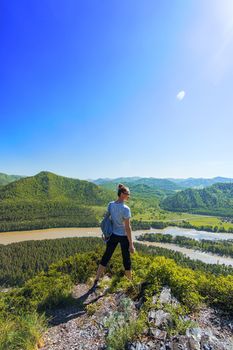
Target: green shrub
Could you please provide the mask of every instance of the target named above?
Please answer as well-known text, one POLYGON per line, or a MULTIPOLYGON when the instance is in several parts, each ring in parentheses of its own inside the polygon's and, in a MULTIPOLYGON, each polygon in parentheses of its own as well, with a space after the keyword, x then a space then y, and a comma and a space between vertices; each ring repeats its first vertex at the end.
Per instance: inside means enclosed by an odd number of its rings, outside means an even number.
POLYGON ((168 332, 169 336, 173 336, 179 334, 185 335, 187 329, 193 327, 197 327, 198 325, 197 323, 189 319, 185 319, 186 313, 186 308, 182 307, 183 306, 179 304, 175 306, 174 305, 166 304, 163 308, 165 312, 166 310, 171 316, 171 320, 172 328, 169 323, 166 327, 166 331, 168 332))
POLYGON ((87 315, 88 314, 90 316, 94 314, 98 309, 98 305, 96 303, 92 304, 93 303, 89 304, 86 306, 87 315))
POLYGON ((59 304, 66 302, 70 297, 73 284, 69 276, 54 272, 46 274, 45 272, 41 272, 39 275, 27 281, 23 287, 16 289, 14 289, 7 293, 4 298, 5 307, 8 312, 12 312, 16 314, 21 313, 39 310, 43 310, 47 308, 51 308, 59 304))
POLYGON ((110 350, 120 350, 125 349, 126 346, 128 342, 131 342, 135 340, 141 335, 143 331, 146 327, 146 317, 139 317, 135 320, 131 320, 128 324, 125 324, 119 327, 114 329, 115 330, 110 333, 109 333, 106 339, 107 349, 110 350))
POLYGON ((122 299, 119 306, 120 306, 121 311, 116 311, 111 314, 108 318, 104 320, 104 326, 108 328, 108 333, 106 337, 106 344, 108 350, 121 350, 125 348, 128 342, 132 341, 138 338, 142 333, 147 326, 147 320, 146 313, 143 311, 140 312, 139 316, 135 319, 132 318, 131 313, 131 306, 132 300, 127 297, 122 299))
POLYGON ((188 307, 190 311, 194 311, 200 307, 203 301, 203 297, 199 294, 198 289, 198 282, 195 277, 195 273, 191 269, 187 268, 183 268, 178 265, 171 259, 167 259, 163 257, 156 257, 153 261, 147 276, 147 280, 152 284, 157 278, 162 285, 169 285, 173 294, 183 303, 188 307))
POLYGON ((59 272, 65 274, 69 275, 73 283, 85 283, 92 275, 96 273, 99 261, 101 257, 102 251, 100 248, 92 252, 84 253, 80 253, 52 264, 49 267, 49 271, 59 272))
POLYGON ((42 336, 47 328, 47 324, 46 319, 44 315, 39 315, 35 312, 33 313, 26 313, 19 316, 12 318, 10 315, 6 318, 0 318, 0 350, 34 350, 37 345, 42 345, 43 341, 42 336))

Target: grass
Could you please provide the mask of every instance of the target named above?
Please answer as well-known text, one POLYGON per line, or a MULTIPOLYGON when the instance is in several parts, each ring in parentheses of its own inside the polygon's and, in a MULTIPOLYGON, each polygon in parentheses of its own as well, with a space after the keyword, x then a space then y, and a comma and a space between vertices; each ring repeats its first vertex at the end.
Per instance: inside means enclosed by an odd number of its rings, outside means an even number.
POLYGON ((35 312, 28 314, 23 314, 15 318, 7 317, 7 319, 0 319, 0 335, 1 333, 0 342, 0 350, 35 350, 43 345, 43 341, 42 337, 43 333, 47 330, 47 323, 44 314, 39 315, 35 312))
POLYGON ((136 220, 149 221, 174 222, 181 223, 182 221, 183 220, 189 223, 198 227, 207 225, 212 226, 224 227, 224 229, 228 230, 229 228, 233 228, 233 224, 231 223, 223 222, 220 217, 212 216, 202 215, 186 213, 172 212, 158 210, 151 208, 151 210, 147 210, 146 214, 142 212, 132 216, 136 220))

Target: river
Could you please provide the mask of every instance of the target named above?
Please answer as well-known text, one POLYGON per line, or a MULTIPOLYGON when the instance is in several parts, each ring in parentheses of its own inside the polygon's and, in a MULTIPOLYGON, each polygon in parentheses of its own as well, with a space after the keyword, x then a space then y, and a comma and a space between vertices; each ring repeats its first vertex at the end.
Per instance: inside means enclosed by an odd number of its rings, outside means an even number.
MULTIPOLYGON (((24 241, 33 240, 53 239, 67 237, 101 237, 101 233, 100 228, 52 228, 50 229, 45 229, 22 231, 0 232, 0 244, 7 244, 24 241)), ((165 248, 180 252, 194 260, 200 260, 206 263, 210 263, 214 264, 218 263, 233 266, 233 258, 215 255, 211 253, 207 253, 183 247, 180 247, 174 244, 154 242, 148 242, 138 241, 141 244, 156 246, 165 248)), ((143 233, 160 233, 176 235, 182 235, 199 239, 233 239, 233 234, 219 233, 213 233, 202 231, 198 231, 191 229, 186 229, 175 227, 168 227, 162 230, 158 229, 132 231, 132 235, 133 239, 136 243, 136 237, 143 233)))
POLYGON ((172 227, 166 227, 165 229, 159 230, 155 229, 151 229, 150 232, 157 233, 169 234, 173 236, 184 236, 190 238, 192 238, 198 240, 204 239, 209 240, 233 240, 233 233, 216 232, 198 231, 194 229, 192 229, 176 227, 170 226, 172 227))

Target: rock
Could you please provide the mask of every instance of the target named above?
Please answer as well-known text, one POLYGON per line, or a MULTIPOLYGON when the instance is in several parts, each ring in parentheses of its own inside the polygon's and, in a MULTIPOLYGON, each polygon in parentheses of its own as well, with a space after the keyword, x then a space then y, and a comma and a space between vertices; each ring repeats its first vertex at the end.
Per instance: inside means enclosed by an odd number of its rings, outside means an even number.
POLYGON ((149 322, 153 321, 156 317, 156 310, 150 310, 148 314, 148 318, 149 322))
MULTIPOLYGON (((178 300, 174 297, 171 294, 171 289, 168 287, 164 287, 162 290, 158 300, 160 304, 170 304, 174 306, 178 306, 176 305, 180 304, 178 300)), ((157 297, 155 295, 155 301, 157 297)))
POLYGON ((201 350, 199 349, 206 350, 228 350, 233 349, 233 345, 228 344, 221 339, 220 341, 216 336, 215 336, 210 328, 203 329, 196 327, 198 328, 193 328, 186 330, 186 334, 189 340, 190 349, 193 350, 201 350))
POLYGON ((190 328, 186 330, 186 336, 187 336, 189 340, 190 348, 192 350, 200 350, 200 344, 202 333, 202 332, 201 328, 197 327, 195 328, 190 328))
POLYGON ((198 327, 194 327, 196 328, 190 328, 186 330, 186 334, 188 337, 192 337, 198 340, 199 342, 201 339, 202 333, 202 329, 198 327))
MULTIPOLYGON (((200 342, 203 349, 208 350, 216 349, 217 350, 224 350, 228 348, 226 344, 220 340, 217 339, 215 335, 214 337, 212 330, 210 328, 208 329, 203 330, 201 338, 201 342, 200 342)), ((233 343, 232 345, 232 350, 233 348, 233 343)))
POLYGON ((189 321, 192 319, 187 315, 183 315, 185 316, 179 316, 179 319, 183 321, 189 321))
POLYGON ((165 326, 163 325, 167 325, 172 322, 171 315, 169 313, 162 310, 157 310, 155 313, 155 322, 154 320, 155 326, 160 327, 165 326))
MULTIPOLYGON (((93 293, 89 294, 89 285, 80 284, 74 287, 74 298, 80 301, 79 303, 66 306, 56 310, 52 315, 57 317, 59 321, 44 334, 45 344, 40 350, 107 350, 106 343, 106 336, 109 331, 109 327, 104 327, 104 320, 116 313, 120 314, 118 321, 123 324, 125 321, 123 315, 125 311, 128 314, 130 319, 137 317, 137 309, 139 310, 144 301, 142 294, 136 304, 123 292, 117 292, 110 295, 102 293, 99 296, 93 293), (87 314, 82 306, 90 297, 92 302, 96 304, 96 312, 91 316, 87 314)), ((197 320, 200 326, 188 329, 185 335, 179 335, 169 338, 164 328, 166 326, 172 327, 172 319, 169 313, 156 308, 147 313, 150 324, 150 328, 146 328, 141 332, 140 341, 129 342, 127 345, 127 350, 233 350, 231 338, 233 326, 233 320, 229 316, 216 313, 213 309, 204 307, 199 315, 183 316, 179 316, 181 320, 197 320)), ((170 288, 165 287, 162 291, 160 295, 153 295, 153 303, 161 302, 161 305, 168 303, 172 304, 177 301, 171 294, 170 288)))
POLYGON ((165 343, 165 350, 173 350, 172 346, 172 342, 168 341, 170 342, 165 343))
POLYGON ((159 302, 163 304, 171 303, 171 289, 167 287, 164 287, 161 292, 159 299, 159 302))
POLYGON ((148 314, 148 318, 149 322, 155 322, 155 325, 159 327, 160 326, 163 324, 169 324, 167 323, 171 322, 171 315, 169 313, 162 310, 161 309, 156 311, 156 310, 151 309, 148 314))
POLYGON ((153 336, 154 338, 165 341, 167 334, 168 333, 157 328, 150 328, 149 330, 149 334, 153 336))
POLYGON ((127 348, 127 350, 150 350, 150 349, 147 345, 142 343, 138 341, 136 342, 130 343, 127 348))
POLYGON ((178 336, 174 337, 172 341, 169 345, 168 349, 177 350, 191 350, 192 348, 190 347, 189 340, 187 336, 181 335, 182 336, 178 336))
POLYGON ((190 337, 189 340, 189 342, 190 350, 201 350, 200 344, 199 341, 194 338, 190 337))
POLYGON ((150 349, 157 349, 157 343, 156 343, 151 340, 151 341, 148 342, 147 345, 149 348, 150 349))
POLYGON ((158 300, 158 296, 157 295, 153 295, 152 298, 152 304, 156 304, 157 300, 158 300))
POLYGON ((157 349, 162 350, 167 350, 166 347, 166 345, 164 344, 160 344, 160 347, 157 349))

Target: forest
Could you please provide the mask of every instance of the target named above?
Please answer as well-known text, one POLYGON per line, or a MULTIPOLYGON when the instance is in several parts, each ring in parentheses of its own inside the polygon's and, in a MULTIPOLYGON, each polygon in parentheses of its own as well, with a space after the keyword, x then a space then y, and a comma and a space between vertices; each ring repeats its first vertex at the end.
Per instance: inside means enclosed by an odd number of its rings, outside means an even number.
POLYGON ((203 239, 197 240, 183 236, 177 236, 173 237, 173 236, 169 234, 152 233, 150 234, 145 234, 138 236, 138 240, 142 241, 157 242, 171 243, 188 248, 200 250, 206 252, 211 252, 211 253, 223 256, 228 256, 233 257, 233 240, 221 240, 215 241, 203 239))
POLYGON ((189 212, 199 214, 213 215, 227 217, 233 217, 233 183, 217 183, 203 189, 193 189, 189 188, 167 197, 162 200, 160 204, 162 208, 167 210, 189 212))
MULTIPOLYGON (((153 249, 145 246, 141 249, 138 244, 136 253, 132 255, 133 278, 132 282, 123 279, 124 270, 123 270, 121 253, 118 246, 107 268, 106 272, 110 278, 108 293, 121 290, 128 296, 137 301, 143 295, 144 301, 142 312, 147 312, 153 308, 152 299, 154 293, 159 293, 164 286, 169 286, 173 294, 180 303, 180 307, 172 311, 176 313, 176 319, 178 323, 178 316, 184 314, 191 314, 199 311, 204 305, 217 308, 233 316, 233 274, 229 268, 228 274, 223 274, 220 267, 215 271, 214 265, 211 272, 204 263, 199 265, 195 262, 189 262, 187 258, 182 259, 177 253, 172 258, 166 250, 153 249)), ((103 249, 97 241, 93 241, 92 250, 79 252, 66 258, 62 258, 49 264, 45 270, 35 273, 33 277, 26 280, 22 285, 0 293, 0 349, 34 349, 48 326, 49 311, 62 305, 68 305, 73 303, 72 294, 72 289, 75 284, 82 283, 90 283, 90 279, 95 276, 103 249)), ((18 251, 16 246, 7 251, 8 259, 16 257, 18 251)), ((44 252, 44 258, 51 262, 47 241, 43 248, 44 252)), ((80 245, 79 250, 85 246, 84 240, 80 245)), ((139 327, 138 331, 134 333, 135 337, 139 335, 139 327)), ((37 242, 32 241, 31 245, 37 242)), ((178 331, 173 328, 173 332, 178 331)))
MULTIPOLYGON (((50 264, 58 261, 58 260, 72 256, 77 253, 84 252, 99 251, 99 259, 104 250, 105 246, 101 238, 72 237, 72 238, 49 239, 38 241, 28 241, 13 243, 6 245, 0 245, 0 285, 3 287, 22 286, 26 281, 34 276, 41 271, 47 271, 50 264)), ((224 275, 233 274, 233 268, 229 266, 214 264, 206 264, 200 261, 194 261, 180 253, 168 249, 156 247, 147 247, 136 242, 135 243, 136 250, 145 254, 162 255, 166 257, 174 259, 177 263, 184 267, 189 267, 193 269, 199 269, 206 272, 208 271, 216 275, 222 274, 224 275)), ((118 246, 116 250, 120 250, 118 246)))

